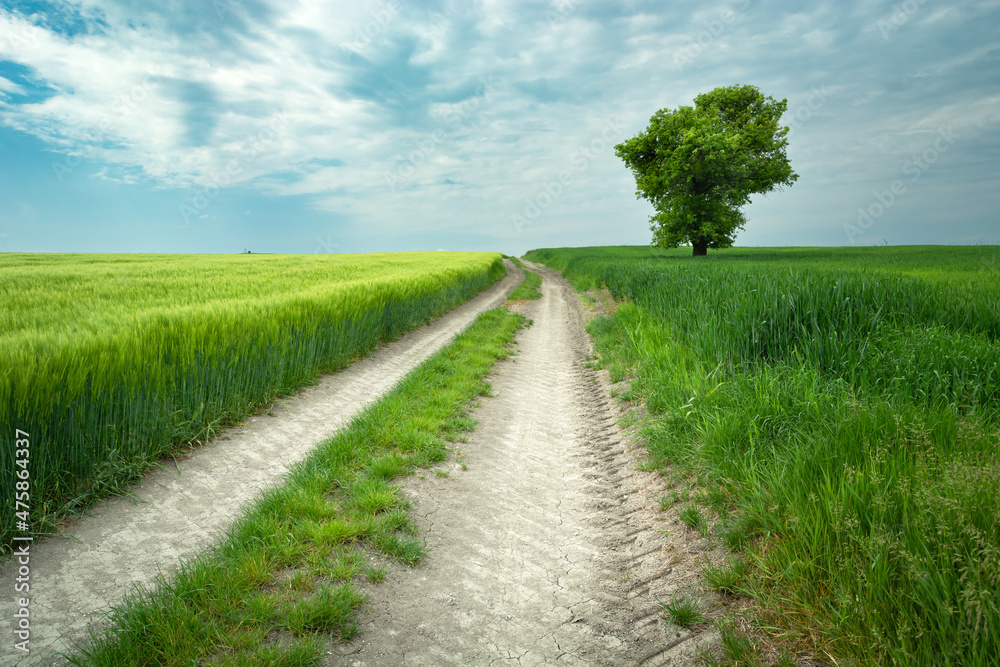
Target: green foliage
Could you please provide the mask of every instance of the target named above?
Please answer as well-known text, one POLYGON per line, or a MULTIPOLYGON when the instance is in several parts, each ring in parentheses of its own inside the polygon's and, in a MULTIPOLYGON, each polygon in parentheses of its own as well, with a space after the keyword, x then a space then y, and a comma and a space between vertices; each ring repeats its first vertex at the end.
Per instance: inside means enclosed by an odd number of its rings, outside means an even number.
POLYGON ((644 428, 651 459, 672 463, 701 476, 709 489, 721 488, 730 513, 722 522, 723 542, 744 551, 752 570, 740 591, 751 591, 761 603, 761 624, 845 662, 868 664, 990 665, 1000 651, 1000 467, 1000 292, 1000 247, 908 248, 726 250, 694 266, 677 251, 643 248, 538 250, 528 258, 563 270, 575 284, 604 284, 623 304, 612 319, 596 320, 590 327, 604 362, 632 369, 632 393, 643 398, 651 415, 644 428))
POLYGON ((648 199, 657 211, 650 220, 654 245, 671 248, 690 241, 696 255, 705 253, 706 248, 730 247, 746 220, 740 208, 749 203, 751 194, 768 192, 783 185, 791 185, 798 178, 790 166, 785 152, 788 128, 780 126, 780 119, 787 107, 787 100, 778 101, 762 94, 754 85, 719 87, 695 98, 695 105, 661 110, 654 114, 646 131, 616 146, 615 151, 635 176, 638 197, 648 199))
MULTIPOLYGON (((154 462, 187 443, 204 441, 223 425, 233 423, 279 396, 311 382, 317 374, 343 367, 384 340, 392 339, 458 304, 504 275, 499 255, 492 253, 384 253, 368 255, 260 256, 60 255, 0 254, 0 431, 12 434, 16 428, 30 433, 32 528, 45 533, 61 515, 78 510, 96 495, 122 490, 154 462)), ((8 549, 14 526, 14 458, 0 456, 0 491, 9 507, 0 521, 0 550, 8 549)))

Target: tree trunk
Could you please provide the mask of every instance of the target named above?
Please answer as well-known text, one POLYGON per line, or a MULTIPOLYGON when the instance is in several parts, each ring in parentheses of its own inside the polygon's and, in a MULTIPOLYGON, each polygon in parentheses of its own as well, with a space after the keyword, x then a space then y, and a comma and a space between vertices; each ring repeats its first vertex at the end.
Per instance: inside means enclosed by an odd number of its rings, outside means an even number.
POLYGON ((707 256, 707 248, 708 246, 707 241, 696 241, 692 242, 693 250, 693 256, 707 256))

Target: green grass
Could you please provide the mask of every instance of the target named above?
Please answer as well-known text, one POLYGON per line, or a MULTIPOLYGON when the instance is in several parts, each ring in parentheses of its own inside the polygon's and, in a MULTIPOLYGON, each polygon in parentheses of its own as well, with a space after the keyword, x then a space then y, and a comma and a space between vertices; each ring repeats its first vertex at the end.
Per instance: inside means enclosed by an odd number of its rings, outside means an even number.
POLYGON ((678 518, 692 529, 704 534, 706 527, 706 519, 699 507, 694 504, 690 504, 682 508, 678 513, 678 518))
POLYGON ((670 600, 661 603, 662 616, 667 620, 679 626, 689 628, 701 622, 704 618, 704 613, 698 601, 691 597, 684 595, 677 595, 670 600))
POLYGON ((579 289, 605 286, 621 304, 612 318, 597 318, 590 327, 603 365, 632 380, 630 391, 645 403, 644 433, 651 462, 699 477, 707 504, 720 514, 721 540, 754 564, 741 589, 753 594, 760 606, 759 625, 811 652, 861 664, 995 665, 1000 651, 1000 465, 1000 247, 792 249, 732 249, 694 260, 679 249, 624 248, 539 249, 526 257, 562 270, 579 289))
POLYGON ((541 285, 541 277, 536 273, 525 270, 525 277, 521 284, 513 291, 509 298, 509 301, 520 301, 536 299, 542 297, 539 289, 541 285))
POLYGON ((151 591, 134 594, 110 613, 111 629, 68 657, 73 665, 285 664, 312 665, 320 663, 322 638, 348 639, 355 634, 358 609, 363 601, 352 583, 361 576, 373 582, 385 579, 385 569, 363 565, 371 549, 405 564, 418 564, 425 551, 405 510, 406 504, 390 481, 397 476, 445 459, 445 440, 472 428, 465 411, 471 400, 490 391, 485 378, 497 360, 507 357, 516 331, 525 324, 524 318, 499 308, 485 313, 450 345, 409 374, 389 395, 385 396, 291 470, 284 486, 266 491, 235 524, 220 544, 199 558, 184 563, 181 570, 151 591))
MULTIPOLYGON (((504 275, 501 259, 496 253, 385 253, 337 256, 83 255, 0 254, 0 432, 13 434, 17 428, 30 434, 30 518, 34 534, 50 532, 59 518, 82 509, 98 495, 119 492, 161 458, 191 443, 201 442, 283 395, 312 382, 318 374, 340 368, 371 351, 380 341, 392 339, 457 305, 504 275)), ((0 490, 6 510, 0 518, 0 554, 9 548, 14 529, 14 456, 0 456, 0 490)))
POLYGON ((723 621, 718 624, 720 632, 720 655, 717 660, 714 656, 707 658, 706 663, 712 667, 754 667, 766 665, 758 649, 740 630, 732 621, 723 621))
POLYGON ((737 558, 726 564, 718 565, 707 565, 702 568, 702 576, 710 589, 725 595, 738 595, 745 587, 744 583, 749 573, 750 566, 746 559, 737 558))

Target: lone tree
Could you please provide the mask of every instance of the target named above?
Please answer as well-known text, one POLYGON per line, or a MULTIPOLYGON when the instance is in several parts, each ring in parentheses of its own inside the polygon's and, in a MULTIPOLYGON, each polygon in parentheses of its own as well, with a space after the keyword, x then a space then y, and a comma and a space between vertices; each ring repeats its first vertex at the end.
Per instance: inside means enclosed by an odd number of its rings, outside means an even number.
POLYGON ((650 219, 654 245, 674 247, 690 241, 695 256, 707 255, 707 249, 729 247, 747 220, 740 208, 749 203, 751 194, 768 192, 783 185, 790 185, 799 177, 792 170, 785 152, 788 128, 778 124, 787 106, 787 100, 778 101, 761 93, 754 85, 719 87, 695 98, 695 107, 681 106, 674 110, 662 109, 652 116, 647 130, 616 146, 615 151, 633 173, 637 186, 636 197, 648 199, 657 211, 650 219))

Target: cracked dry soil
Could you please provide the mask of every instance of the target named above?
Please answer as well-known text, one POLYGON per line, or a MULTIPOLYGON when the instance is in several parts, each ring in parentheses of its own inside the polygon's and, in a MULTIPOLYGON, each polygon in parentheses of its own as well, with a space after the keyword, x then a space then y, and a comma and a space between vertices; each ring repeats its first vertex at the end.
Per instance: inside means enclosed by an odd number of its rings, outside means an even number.
POLYGON ((694 665, 697 652, 718 642, 717 631, 680 629, 662 619, 659 601, 689 587, 707 550, 703 540, 666 528, 656 509, 655 493, 663 487, 657 475, 636 469, 632 440, 618 427, 618 407, 609 399, 605 377, 585 366, 590 350, 578 297, 559 274, 529 263, 543 278, 542 299, 517 307, 534 322, 519 334, 516 354, 500 364, 491 380, 493 391, 472 414, 479 424, 452 462, 437 473, 410 478, 401 485, 429 551, 424 563, 415 569, 390 564, 385 582, 368 585, 357 638, 352 643, 329 646, 325 664, 363 667, 378 665, 694 665))

